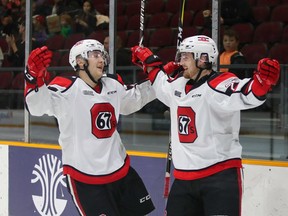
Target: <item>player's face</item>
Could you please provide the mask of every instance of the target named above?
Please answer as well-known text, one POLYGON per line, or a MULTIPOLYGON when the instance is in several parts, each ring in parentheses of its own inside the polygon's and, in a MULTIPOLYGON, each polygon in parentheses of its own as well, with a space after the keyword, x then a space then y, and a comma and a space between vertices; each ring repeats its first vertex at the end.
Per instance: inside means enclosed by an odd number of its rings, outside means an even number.
POLYGON ((88 51, 87 55, 88 59, 88 69, 93 77, 97 80, 100 79, 103 74, 104 66, 105 62, 104 60, 103 53, 99 51, 95 50, 96 51, 88 51))
POLYGON ((181 53, 180 60, 180 65, 183 67, 184 71, 183 75, 184 77, 189 79, 193 79, 197 74, 199 70, 200 69, 196 67, 196 62, 194 58, 193 53, 188 53, 189 52, 185 53, 181 53))

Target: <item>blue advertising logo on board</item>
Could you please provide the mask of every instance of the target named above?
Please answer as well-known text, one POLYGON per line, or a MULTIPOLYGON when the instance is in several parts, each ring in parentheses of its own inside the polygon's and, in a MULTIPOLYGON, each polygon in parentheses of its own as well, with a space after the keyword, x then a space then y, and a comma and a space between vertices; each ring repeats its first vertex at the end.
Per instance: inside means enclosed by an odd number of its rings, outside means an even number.
POLYGON ((35 164, 32 172, 33 176, 31 183, 36 185, 36 186, 41 188, 41 194, 37 194, 32 195, 33 202, 38 212, 42 216, 61 216, 67 204, 67 200, 65 199, 64 194, 62 188, 67 187, 64 176, 62 174, 62 162, 55 156, 51 154, 47 154, 42 156, 42 157, 38 159, 38 163, 35 164), (64 187, 58 187, 62 185, 64 187))
POLYGON ((63 175, 62 170, 61 151, 52 149, 18 147, 10 146, 9 151, 9 215, 18 216, 80 216, 73 202, 68 190, 66 183, 66 177, 63 175))

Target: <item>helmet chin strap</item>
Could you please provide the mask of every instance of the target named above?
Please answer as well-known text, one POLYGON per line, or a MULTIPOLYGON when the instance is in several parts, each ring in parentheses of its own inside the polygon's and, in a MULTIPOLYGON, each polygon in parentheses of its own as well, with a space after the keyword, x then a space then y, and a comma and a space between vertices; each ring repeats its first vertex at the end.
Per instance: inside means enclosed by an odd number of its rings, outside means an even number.
POLYGON ((198 64, 198 58, 196 61, 196 66, 199 70, 199 71, 194 81, 195 84, 199 79, 202 73, 202 72, 204 69, 199 67, 198 64))
POLYGON ((84 70, 88 76, 92 81, 93 82, 96 84, 98 84, 98 81, 95 80, 94 77, 93 77, 88 69, 88 65, 85 64, 84 66, 84 70))

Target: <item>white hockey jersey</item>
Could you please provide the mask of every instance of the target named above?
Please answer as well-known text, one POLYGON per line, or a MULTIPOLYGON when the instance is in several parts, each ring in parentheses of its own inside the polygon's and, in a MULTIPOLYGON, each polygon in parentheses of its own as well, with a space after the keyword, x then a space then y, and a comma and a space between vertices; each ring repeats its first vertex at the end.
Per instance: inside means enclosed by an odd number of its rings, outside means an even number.
POLYGON ((171 124, 171 136, 172 158, 175 169, 174 174, 175 178, 186 180, 191 180, 208 176, 225 169, 233 167, 242 167, 241 156, 242 152, 242 148, 239 142, 240 118, 240 110, 257 107, 265 102, 265 98, 256 97, 251 91, 251 85, 254 79, 245 79, 241 80, 231 73, 219 73, 213 72, 208 76, 203 77, 196 83, 181 76, 173 80, 168 79, 167 75, 160 71, 155 70, 149 73, 149 78, 156 93, 157 98, 170 108, 171 124))
POLYGON ((59 143, 62 149, 63 174, 68 174, 78 181, 90 184, 100 184, 112 182, 124 177, 127 173, 129 168, 130 162, 117 130, 117 123, 119 119, 119 114, 127 115, 137 111, 149 102, 155 99, 155 95, 149 80, 133 86, 129 89, 118 80, 116 76, 110 75, 102 77, 95 89, 86 84, 83 80, 78 77, 72 77, 68 78, 60 77, 56 77, 48 86, 43 85, 37 89, 27 89, 25 98, 28 110, 32 115, 39 116, 46 114, 57 118, 60 132, 59 143))

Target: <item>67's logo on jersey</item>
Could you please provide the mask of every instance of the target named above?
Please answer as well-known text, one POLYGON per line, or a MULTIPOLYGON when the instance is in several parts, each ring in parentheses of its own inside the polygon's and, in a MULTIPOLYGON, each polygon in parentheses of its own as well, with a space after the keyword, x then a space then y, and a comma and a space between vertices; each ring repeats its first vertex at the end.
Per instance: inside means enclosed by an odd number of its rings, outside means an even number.
POLYGON ((114 107, 109 103, 103 103, 101 104, 95 104, 90 110, 92 122, 92 133, 98 138, 110 138, 116 129, 117 125, 117 120, 116 120, 114 107))
POLYGON ((197 136, 197 131, 195 125, 195 112, 193 111, 191 107, 179 107, 177 112, 178 120, 178 131, 179 139, 181 143, 193 143, 196 139, 198 135, 197 136))

